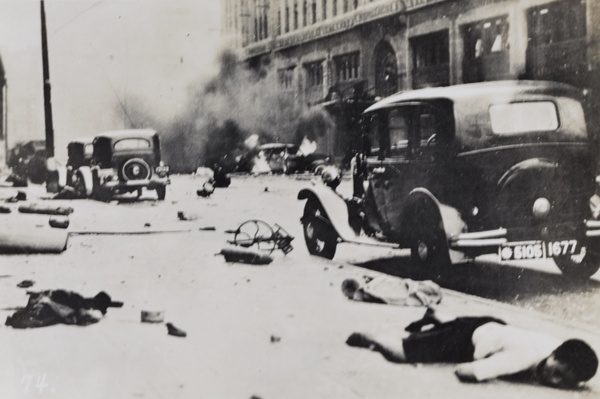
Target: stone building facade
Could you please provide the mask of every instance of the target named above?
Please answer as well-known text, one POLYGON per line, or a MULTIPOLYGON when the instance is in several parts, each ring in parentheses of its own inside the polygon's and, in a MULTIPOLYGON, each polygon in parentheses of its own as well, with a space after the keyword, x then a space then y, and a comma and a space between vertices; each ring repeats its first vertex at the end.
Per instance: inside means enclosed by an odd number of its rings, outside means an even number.
POLYGON ((309 106, 321 104, 329 109, 336 119, 338 130, 328 150, 338 155, 344 152, 348 134, 352 137, 356 116, 369 102, 401 90, 492 80, 511 79, 555 80, 569 83, 584 89, 591 133, 598 131, 598 105, 600 101, 600 1, 594 0, 224 0, 224 27, 233 36, 241 58, 252 68, 277 68, 282 90, 291 92, 300 102, 309 106))

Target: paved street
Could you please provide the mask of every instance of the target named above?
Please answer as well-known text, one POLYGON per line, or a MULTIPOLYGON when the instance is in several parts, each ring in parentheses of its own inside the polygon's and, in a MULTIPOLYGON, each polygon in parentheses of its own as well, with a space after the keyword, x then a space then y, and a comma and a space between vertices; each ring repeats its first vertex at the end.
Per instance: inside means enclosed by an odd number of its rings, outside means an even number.
MULTIPOLYGON (((67 251, 58 255, 3 255, 0 259, 0 321, 28 302, 26 292, 16 284, 27 279, 37 282, 30 290, 68 289, 90 297, 103 290, 125 306, 110 309, 99 323, 84 327, 60 325, 23 331, 0 325, 0 398, 54 397, 59 398, 391 398, 589 398, 600 396, 600 376, 593 377, 584 391, 564 391, 499 380, 482 384, 462 384, 454 377, 452 365, 400 365, 387 362, 378 354, 345 346, 345 340, 354 331, 399 330, 422 315, 424 309, 352 302, 343 297, 339 286, 345 278, 385 273, 407 277, 435 277, 413 269, 406 251, 340 245, 333 262, 310 256, 305 248, 299 219, 304 204, 296 199, 297 191, 310 181, 286 176, 236 176, 228 189, 217 189, 209 199, 195 195, 204 180, 193 176, 174 176, 164 202, 155 201, 154 192, 145 193, 141 200, 104 203, 89 200, 49 201, 40 186, 27 189, 29 201, 73 207, 67 251), (258 219, 283 226, 294 238, 294 250, 285 257, 281 251, 273 252, 273 264, 262 266, 226 263, 218 253, 232 236, 224 232, 249 219, 258 219), (140 322, 141 310, 165 311, 165 320, 188 332, 185 339, 168 335, 166 325, 140 322), (179 221, 176 213, 183 212, 196 220, 179 221)), ((499 266, 491 259, 485 259, 435 278, 444 288, 441 310, 462 315, 492 314, 511 323, 564 338, 579 337, 588 341, 600 351, 598 299, 600 288, 597 278, 579 287, 565 282, 549 263, 532 267, 499 266)), ((1 187, 0 200, 14 195, 17 189, 1 187)), ((21 215, 29 218, 45 223, 47 216, 21 215)), ((349 182, 343 182, 342 191, 348 190, 349 182)), ((13 218, 18 204, 4 204, 13 207, 13 218)))

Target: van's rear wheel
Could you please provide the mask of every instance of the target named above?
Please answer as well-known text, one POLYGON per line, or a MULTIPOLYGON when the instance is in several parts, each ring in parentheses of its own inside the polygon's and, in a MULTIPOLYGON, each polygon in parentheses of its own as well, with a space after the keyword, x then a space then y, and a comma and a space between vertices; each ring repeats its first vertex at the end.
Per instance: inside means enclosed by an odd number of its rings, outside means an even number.
POLYGON ((600 268, 600 254, 589 251, 588 252, 584 246, 580 255, 573 255, 557 257, 554 258, 554 262, 561 271, 567 278, 575 280, 586 280, 596 273, 600 268))
POLYGON ((338 236, 334 229, 331 225, 323 209, 317 201, 309 199, 306 203, 302 220, 305 241, 308 250, 311 255, 319 256, 328 259, 333 259, 337 248, 337 242, 338 236))

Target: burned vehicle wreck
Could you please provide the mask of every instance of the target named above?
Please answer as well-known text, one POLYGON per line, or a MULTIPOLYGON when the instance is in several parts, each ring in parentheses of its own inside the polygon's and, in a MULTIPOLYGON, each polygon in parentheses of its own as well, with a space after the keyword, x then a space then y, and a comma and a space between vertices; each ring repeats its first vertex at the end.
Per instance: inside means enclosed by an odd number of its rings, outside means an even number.
POLYGON ((600 199, 595 193, 596 161, 588 135, 579 91, 571 86, 550 82, 518 81, 501 81, 422 89, 393 95, 369 107, 363 114, 363 148, 352 161, 353 198, 344 198, 325 184, 317 184, 299 191, 298 199, 306 200, 302 220, 306 244, 310 253, 332 259, 340 242, 411 248, 411 257, 417 265, 437 268, 468 261, 485 254, 497 254, 499 262, 552 259, 566 277, 585 280, 600 268, 600 199))

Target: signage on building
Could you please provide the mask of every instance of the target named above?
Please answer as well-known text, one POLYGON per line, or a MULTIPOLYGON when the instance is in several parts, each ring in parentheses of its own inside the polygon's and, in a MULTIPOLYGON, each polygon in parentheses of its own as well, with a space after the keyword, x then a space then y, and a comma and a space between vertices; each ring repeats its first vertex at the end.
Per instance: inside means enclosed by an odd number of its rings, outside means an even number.
POLYGON ((327 21, 286 34, 277 37, 272 41, 251 44, 245 47, 247 56, 255 56, 269 52, 272 48, 276 50, 308 42, 331 35, 346 31, 360 25, 380 19, 434 4, 443 2, 448 0, 393 0, 381 4, 365 7, 353 12, 342 18, 335 18, 331 21, 327 21))

